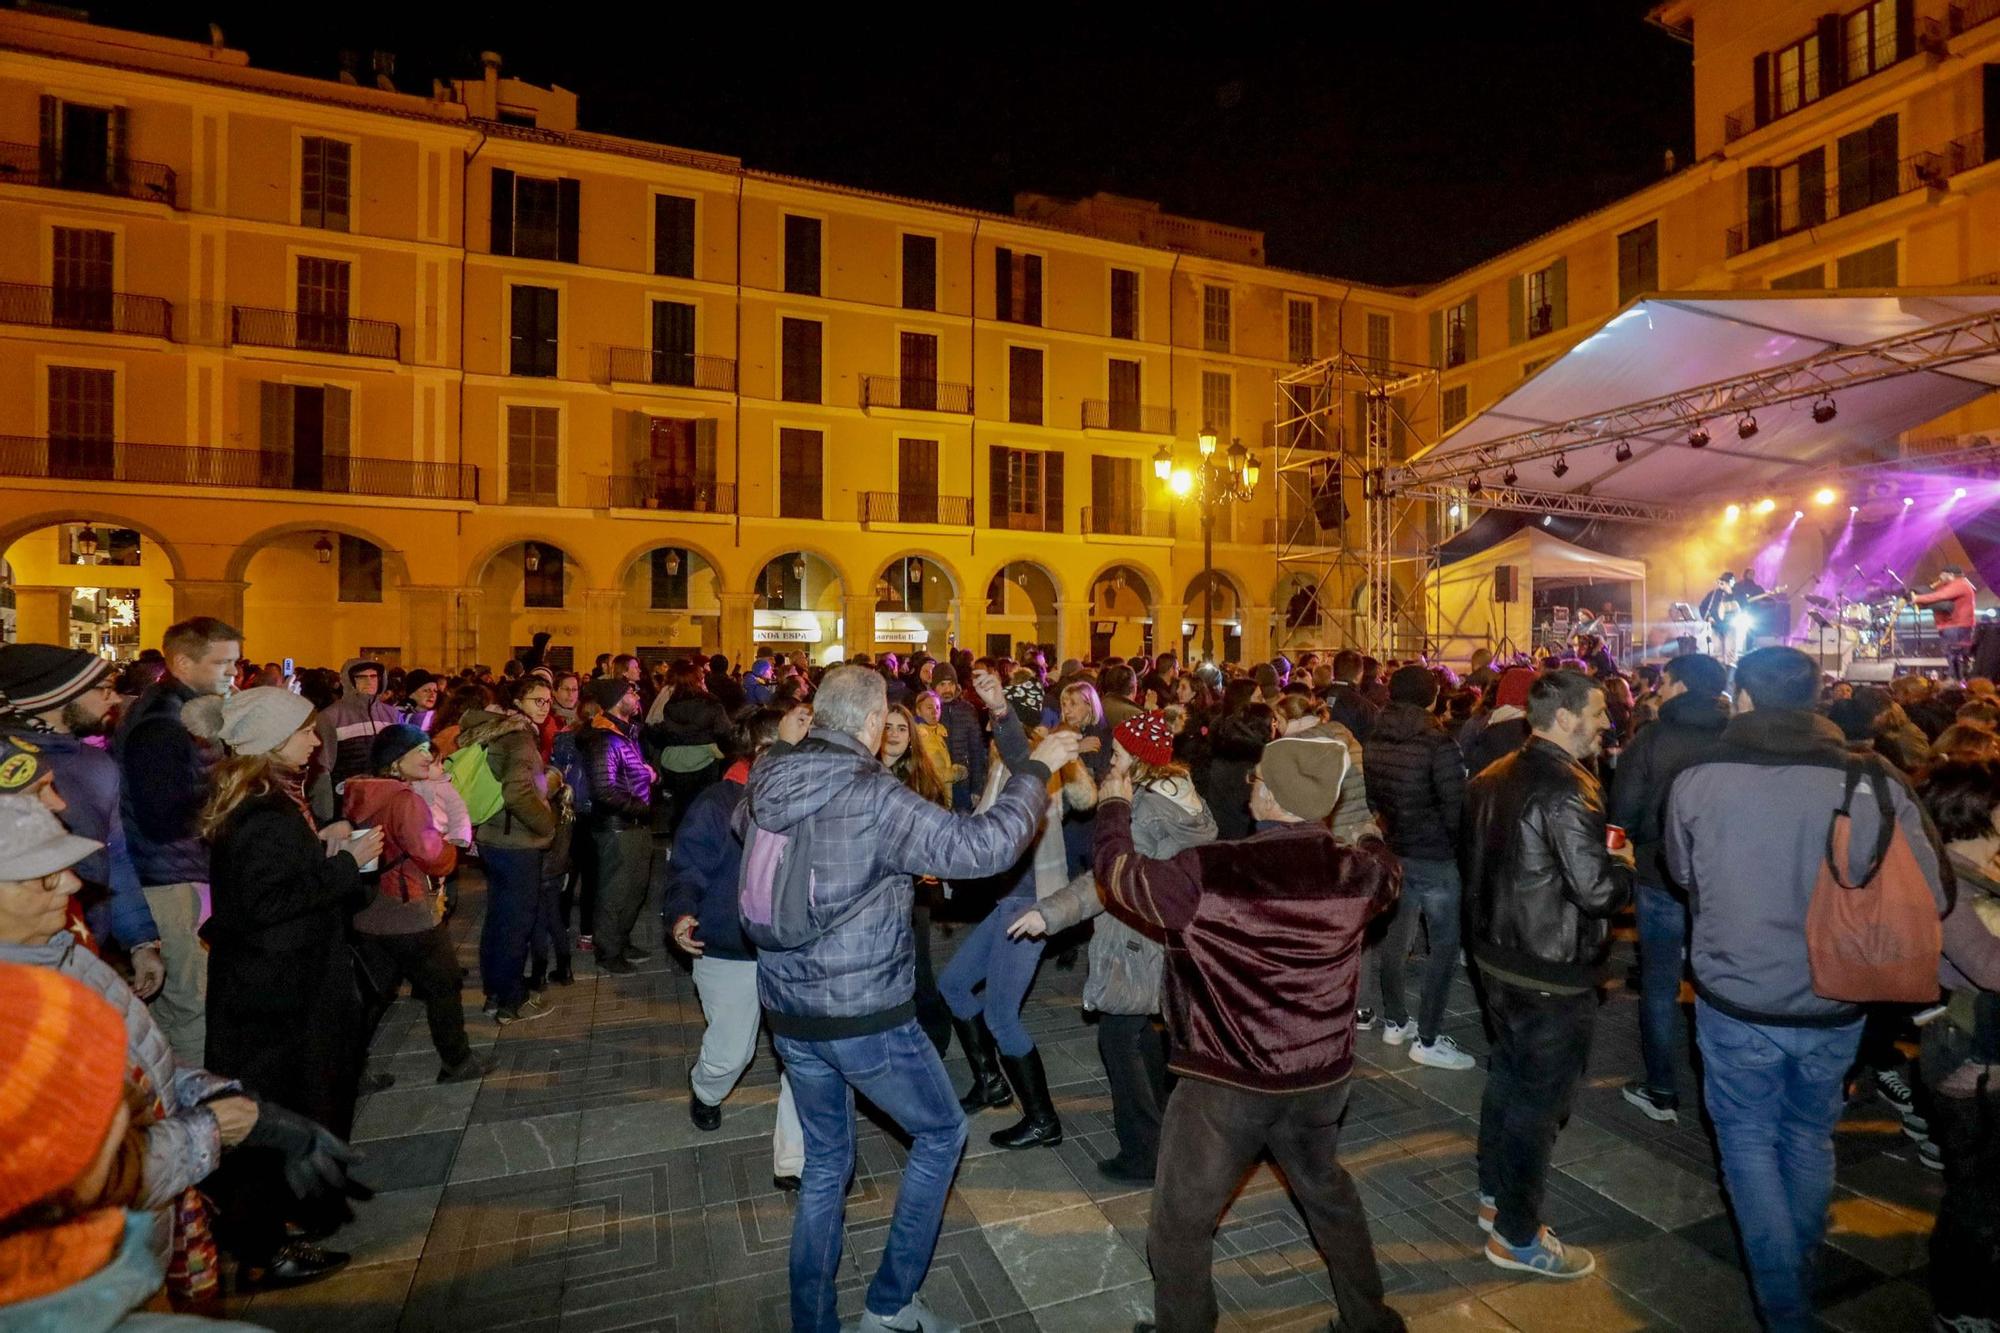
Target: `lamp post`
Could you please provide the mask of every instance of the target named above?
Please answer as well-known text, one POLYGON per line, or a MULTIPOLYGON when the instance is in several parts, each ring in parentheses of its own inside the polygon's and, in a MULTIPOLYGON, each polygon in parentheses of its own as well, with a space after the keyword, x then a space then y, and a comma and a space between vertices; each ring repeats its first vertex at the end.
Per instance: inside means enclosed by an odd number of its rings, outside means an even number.
POLYGON ((1155 476, 1174 498, 1193 498, 1200 509, 1203 541, 1203 661, 1214 662, 1213 522, 1218 508, 1230 503, 1251 499, 1260 478, 1260 462, 1236 439, 1222 456, 1217 455, 1218 439, 1212 427, 1205 425, 1198 438, 1199 458, 1194 468, 1176 468, 1171 448, 1163 444, 1153 459, 1155 476))

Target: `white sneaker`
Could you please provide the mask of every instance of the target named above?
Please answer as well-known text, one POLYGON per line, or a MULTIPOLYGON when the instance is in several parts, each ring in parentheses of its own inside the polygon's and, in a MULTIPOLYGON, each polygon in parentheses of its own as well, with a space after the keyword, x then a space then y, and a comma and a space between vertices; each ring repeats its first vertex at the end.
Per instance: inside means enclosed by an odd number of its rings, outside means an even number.
POLYGON ((1403 1045, 1406 1041, 1415 1042, 1418 1035, 1418 1024, 1416 1019, 1412 1018, 1400 1024, 1385 1021, 1382 1034, 1383 1040, 1390 1045, 1403 1045))
POLYGON ((943 1319, 925 1305, 920 1296, 913 1296, 909 1304, 894 1315, 884 1316, 864 1310, 861 1320, 854 1328, 853 1333, 960 1333, 959 1326, 943 1319))
POLYGON ((1477 1062, 1473 1056, 1459 1048, 1450 1036, 1440 1035, 1432 1042, 1426 1044, 1420 1040, 1411 1041, 1409 1056, 1412 1062, 1435 1068, 1457 1071, 1473 1068, 1477 1062))

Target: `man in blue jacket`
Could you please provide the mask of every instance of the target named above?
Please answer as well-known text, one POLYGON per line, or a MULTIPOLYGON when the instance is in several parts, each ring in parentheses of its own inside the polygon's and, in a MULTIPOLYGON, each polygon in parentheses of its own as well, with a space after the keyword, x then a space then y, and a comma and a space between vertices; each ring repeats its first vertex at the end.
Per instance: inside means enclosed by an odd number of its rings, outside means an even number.
POLYGON ((994 875, 1014 864, 1040 828, 1052 773, 1077 757, 1077 737, 1052 733, 1028 756, 1026 740, 992 672, 980 672, 975 683, 998 723, 1011 777, 987 811, 969 817, 946 812, 902 784, 877 758, 888 707, 884 680, 871 668, 845 665, 829 672, 817 693, 812 731, 798 747, 773 751, 751 771, 746 804, 750 821, 766 832, 810 835, 813 915, 823 932, 798 948, 758 952, 758 995, 792 1086, 807 1149, 789 1259, 794 1333, 837 1333, 835 1280, 842 1252, 845 1185, 854 1161, 854 1094, 859 1091, 913 1138, 880 1266, 868 1290, 860 1333, 942 1333, 946 1328, 919 1298, 967 1131, 958 1099, 935 1048, 914 1019, 915 952, 910 925, 914 874, 964 880, 994 875))

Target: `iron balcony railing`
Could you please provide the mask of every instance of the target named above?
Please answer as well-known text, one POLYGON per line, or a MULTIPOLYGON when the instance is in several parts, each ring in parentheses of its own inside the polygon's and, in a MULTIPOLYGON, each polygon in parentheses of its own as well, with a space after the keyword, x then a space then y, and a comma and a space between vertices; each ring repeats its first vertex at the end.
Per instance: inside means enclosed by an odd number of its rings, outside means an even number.
POLYGON ((1169 435, 1175 432, 1175 412, 1170 408, 1121 400, 1085 399, 1082 404, 1082 428, 1169 435))
POLYGON ((650 509, 682 513, 732 514, 736 512, 736 486, 731 483, 720 483, 704 478, 689 478, 641 473, 606 477, 606 504, 616 508, 650 509))
POLYGON ((972 523, 972 497, 964 496, 869 491, 861 493, 858 499, 859 521, 863 523, 906 523, 969 527, 972 523))
POLYGON ((2000 16, 2000 0, 1964 0, 1964 3, 1952 3, 1947 10, 1947 24, 1950 35, 1956 36, 1972 28, 2000 16))
POLYGON ((231 308, 231 342, 237 344, 400 360, 400 326, 393 322, 237 306, 231 308))
POLYGON ((1130 507, 1086 506, 1083 510, 1083 532, 1090 535, 1103 535, 1163 538, 1172 536, 1172 525, 1169 513, 1130 507))
POLYGON ((170 340, 173 336, 172 304, 164 298, 123 293, 103 289, 43 286, 0 282, 0 323, 150 336, 170 340))
POLYGON ((479 470, 476 466, 342 455, 309 456, 287 452, 44 437, 0 436, 0 475, 51 479, 261 489, 458 501, 477 501, 479 470))
POLYGON ((609 350, 609 379, 614 382, 646 384, 731 392, 736 388, 736 363, 733 359, 670 350, 614 347, 609 350))
POLYGON ((45 154, 39 145, 0 142, 0 182, 123 196, 180 207, 177 174, 165 165, 123 157, 69 161, 56 154, 45 154))
POLYGON ((1965 167, 1953 164, 1966 149, 1967 141, 1980 136, 1968 136, 1940 148, 1913 153, 1899 159, 1894 165, 1893 183, 1877 189, 1869 167, 1855 173, 1855 179, 1799 196, 1789 217, 1777 209, 1769 219, 1755 225, 1747 218, 1726 232, 1726 256, 1732 258, 1758 247, 1925 188, 1945 189, 1949 176, 1965 167))
POLYGON ((1989 135, 1983 127, 1948 143, 1942 153, 1946 171, 1953 175, 2000 158, 2000 135, 1989 135))
POLYGON ((966 384, 927 379, 863 374, 860 378, 860 406, 907 410, 918 410, 968 415, 972 413, 972 387, 966 384))

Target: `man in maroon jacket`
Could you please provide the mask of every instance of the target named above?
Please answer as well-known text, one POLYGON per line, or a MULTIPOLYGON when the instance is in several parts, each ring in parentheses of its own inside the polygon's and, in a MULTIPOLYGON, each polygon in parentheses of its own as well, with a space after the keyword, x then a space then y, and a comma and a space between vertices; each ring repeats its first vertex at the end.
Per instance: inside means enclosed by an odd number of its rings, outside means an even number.
POLYGON ((1335 1156, 1340 1122, 1348 1101, 1362 932, 1370 919, 1397 901, 1401 868, 1379 839, 1343 844, 1324 826, 1338 799, 1347 761, 1346 747, 1329 739, 1296 735, 1267 745, 1252 778, 1251 811, 1259 826, 1248 838, 1193 847, 1166 861, 1137 855, 1130 835, 1130 779, 1112 776, 1100 784, 1094 870, 1114 913, 1167 932, 1166 1018, 1173 1052, 1169 1066, 1182 1078, 1166 1110, 1148 1238, 1157 1323, 1138 1327, 1172 1333, 1213 1330, 1219 1317, 1211 1279, 1212 1241, 1218 1219, 1257 1156, 1268 1148, 1286 1175, 1328 1268, 1343 1330, 1362 1333, 1403 1329, 1403 1319, 1387 1305, 1358 1190, 1335 1156))

